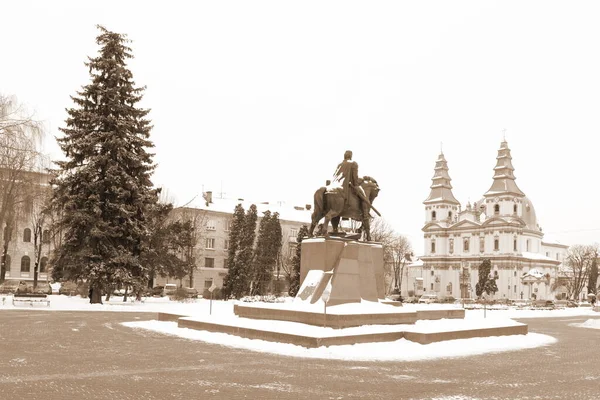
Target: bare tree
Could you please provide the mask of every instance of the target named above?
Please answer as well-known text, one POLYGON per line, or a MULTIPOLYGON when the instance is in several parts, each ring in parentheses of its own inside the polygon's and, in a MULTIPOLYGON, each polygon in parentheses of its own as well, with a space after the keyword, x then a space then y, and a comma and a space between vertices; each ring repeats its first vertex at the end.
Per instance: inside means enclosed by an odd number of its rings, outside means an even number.
POLYGON ((569 248, 565 264, 565 269, 566 279, 560 279, 561 283, 566 286, 568 297, 572 299, 578 299, 583 289, 587 285, 588 272, 592 266, 592 264, 598 255, 598 245, 574 245, 569 248))
POLYGON ((386 295, 393 291, 399 293, 401 286, 405 268, 407 261, 411 261, 412 249, 410 242, 406 237, 396 233, 389 223, 382 218, 376 216, 371 223, 371 235, 373 241, 382 243, 384 254, 384 270, 386 282, 388 282, 386 295))
POLYGON ((15 223, 16 208, 24 202, 24 198, 28 184, 28 173, 35 169, 40 159, 39 147, 43 133, 42 124, 34 120, 32 114, 28 113, 24 106, 18 103, 14 97, 8 97, 0 94, 0 228, 4 230, 2 257, 0 261, 0 281, 5 280, 6 268, 6 260, 8 245, 12 237, 15 223))

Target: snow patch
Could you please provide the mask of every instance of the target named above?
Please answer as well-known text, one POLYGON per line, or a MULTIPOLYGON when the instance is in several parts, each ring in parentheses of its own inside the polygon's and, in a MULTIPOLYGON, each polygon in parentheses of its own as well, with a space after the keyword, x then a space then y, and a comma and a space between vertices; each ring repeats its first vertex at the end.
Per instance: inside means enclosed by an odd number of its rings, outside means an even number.
POLYGON ((242 338, 233 335, 183 328, 179 328, 175 322, 151 321, 125 322, 121 324, 131 328, 148 330, 192 340, 197 340, 234 348, 240 348, 253 351, 303 358, 347 360, 362 361, 412 361, 459 357, 496 352, 511 351, 550 345, 556 342, 555 338, 547 335, 532 333, 525 335, 520 335, 464 339, 440 342, 423 345, 403 339, 394 342, 368 343, 313 348, 309 349, 301 346, 289 344, 242 338))

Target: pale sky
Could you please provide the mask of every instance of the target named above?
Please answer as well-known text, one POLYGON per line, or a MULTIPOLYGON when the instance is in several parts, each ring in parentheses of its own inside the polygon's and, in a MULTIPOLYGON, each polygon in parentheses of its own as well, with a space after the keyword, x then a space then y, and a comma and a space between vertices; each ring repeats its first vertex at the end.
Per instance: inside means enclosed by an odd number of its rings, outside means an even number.
POLYGON ((167 188, 179 206, 205 190, 254 201, 287 201, 290 205, 312 203, 313 192, 331 177, 346 148, 352 150, 361 175, 375 176, 382 189, 374 204, 395 230, 408 236, 418 255, 423 249, 424 206, 442 141, 456 198, 463 204, 479 200, 491 185, 495 160, 505 128, 519 188, 533 201, 539 222, 548 238, 569 244, 600 242, 600 217, 595 167, 600 137, 600 2, 594 1, 238 1, 172 1, 167 2, 133 1, 6 1, 1 5, 0 44, 0 93, 16 96, 47 123, 49 134, 45 150, 56 159, 62 156, 53 138, 64 124, 71 96, 90 80, 84 61, 98 52, 96 23, 129 36, 135 59, 130 62, 136 84, 147 88, 142 106, 150 108, 157 166, 153 183, 167 188))

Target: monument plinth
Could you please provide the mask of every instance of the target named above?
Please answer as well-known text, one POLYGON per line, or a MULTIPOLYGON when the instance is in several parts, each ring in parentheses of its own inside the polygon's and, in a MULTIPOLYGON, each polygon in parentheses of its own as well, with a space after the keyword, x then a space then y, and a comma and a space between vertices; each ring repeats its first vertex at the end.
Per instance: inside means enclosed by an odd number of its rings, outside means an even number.
POLYGON ((321 299, 325 290, 329 293, 327 304, 329 306, 347 303, 359 303, 363 300, 375 302, 385 299, 383 256, 383 248, 380 243, 370 242, 359 242, 342 238, 331 237, 306 239, 302 241, 300 278, 301 286, 296 298, 303 301, 314 303, 321 299))

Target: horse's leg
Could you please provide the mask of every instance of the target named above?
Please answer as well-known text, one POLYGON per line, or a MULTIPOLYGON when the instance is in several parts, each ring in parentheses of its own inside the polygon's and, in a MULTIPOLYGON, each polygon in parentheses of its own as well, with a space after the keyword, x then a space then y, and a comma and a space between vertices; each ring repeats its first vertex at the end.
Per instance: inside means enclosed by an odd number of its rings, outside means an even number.
POLYGON ((338 232, 338 229, 341 216, 336 216, 331 219, 331 223, 333 228, 333 232, 336 233, 338 232))
POLYGON ((325 215, 324 219, 323 228, 325 232, 325 237, 327 238, 329 237, 329 233, 328 229, 330 221, 338 215, 335 211, 329 210, 325 215))

